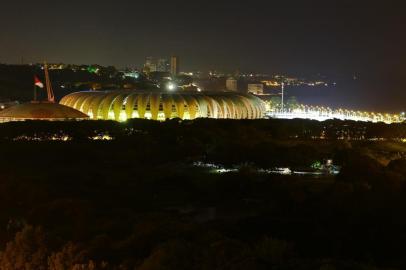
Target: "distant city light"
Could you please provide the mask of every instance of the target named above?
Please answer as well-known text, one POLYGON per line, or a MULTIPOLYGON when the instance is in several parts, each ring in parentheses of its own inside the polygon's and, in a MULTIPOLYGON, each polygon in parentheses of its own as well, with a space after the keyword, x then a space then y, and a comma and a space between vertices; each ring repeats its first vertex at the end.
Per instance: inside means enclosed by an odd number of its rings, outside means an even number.
POLYGON ((113 137, 109 136, 111 135, 105 134, 101 134, 93 137, 90 138, 93 140, 108 141, 113 140, 113 137))
POLYGON ((373 112, 347 110, 339 108, 340 109, 333 109, 328 107, 318 106, 311 106, 300 104, 294 109, 290 109, 286 111, 281 110, 281 109, 274 106, 269 102, 265 102, 266 113, 267 117, 271 118, 288 119, 307 119, 321 121, 325 121, 331 119, 345 120, 349 120, 365 122, 375 122, 373 123, 382 122, 388 124, 396 123, 400 123, 404 121, 404 117, 402 113, 398 114, 393 114, 373 112))
POLYGON ((99 68, 91 66, 90 65, 87 69, 88 72, 90 73, 97 74, 99 72, 99 68))
POLYGON ((124 78, 128 78, 139 79, 140 77, 140 76, 139 72, 135 71, 130 71, 132 72, 124 72, 124 78))

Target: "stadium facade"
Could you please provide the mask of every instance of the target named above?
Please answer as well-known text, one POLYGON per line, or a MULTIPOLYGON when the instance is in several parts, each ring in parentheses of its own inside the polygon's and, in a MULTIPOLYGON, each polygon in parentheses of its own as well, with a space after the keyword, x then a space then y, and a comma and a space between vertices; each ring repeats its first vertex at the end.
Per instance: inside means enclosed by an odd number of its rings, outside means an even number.
POLYGON ((60 104, 66 106, 70 107, 87 115, 92 119, 98 119, 124 121, 131 118, 137 118, 157 120, 162 121, 168 119, 178 118, 183 119, 208 118, 223 119, 254 119, 263 118, 265 114, 265 106, 263 101, 253 95, 229 92, 213 92, 209 93, 189 92, 164 92, 122 91, 86 91, 73 93, 66 96, 61 99, 60 104))

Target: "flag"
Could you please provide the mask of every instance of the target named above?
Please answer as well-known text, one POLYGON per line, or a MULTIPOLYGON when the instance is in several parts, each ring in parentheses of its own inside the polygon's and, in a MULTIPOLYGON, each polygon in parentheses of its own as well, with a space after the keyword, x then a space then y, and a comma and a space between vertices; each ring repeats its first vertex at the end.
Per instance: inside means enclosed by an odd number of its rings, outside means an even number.
POLYGON ((40 88, 44 88, 44 84, 41 82, 37 76, 34 76, 34 80, 35 86, 39 87, 40 88))

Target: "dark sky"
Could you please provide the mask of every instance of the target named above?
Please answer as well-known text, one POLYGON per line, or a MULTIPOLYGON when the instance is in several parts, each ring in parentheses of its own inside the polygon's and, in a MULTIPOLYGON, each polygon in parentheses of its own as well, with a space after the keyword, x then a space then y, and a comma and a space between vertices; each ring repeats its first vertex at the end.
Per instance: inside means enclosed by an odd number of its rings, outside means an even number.
POLYGON ((0 62, 19 63, 23 56, 26 62, 37 62, 46 59, 50 62, 85 63, 134 67, 142 64, 146 56, 166 56, 173 54, 181 56, 182 70, 196 70, 221 69, 231 71, 238 68, 242 71, 287 73, 299 75, 310 75, 321 73, 336 78, 357 76, 366 83, 358 89, 371 107, 377 99, 383 107, 401 109, 406 107, 406 99, 404 83, 406 68, 406 5, 399 1, 327 1, 288 1, 219 1, 141 1, 131 0, 100 1, 87 0, 51 1, 47 0, 29 1, 2 1, 0 19, 0 62))

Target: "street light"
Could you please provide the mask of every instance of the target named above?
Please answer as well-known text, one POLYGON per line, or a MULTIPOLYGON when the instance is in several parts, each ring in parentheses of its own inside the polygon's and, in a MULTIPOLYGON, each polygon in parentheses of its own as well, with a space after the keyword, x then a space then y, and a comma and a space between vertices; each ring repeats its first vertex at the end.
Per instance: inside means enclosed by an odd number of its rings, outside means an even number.
POLYGON ((166 86, 167 90, 172 91, 174 91, 176 88, 176 86, 173 82, 169 82, 166 86))
POLYGON ((285 85, 283 81, 281 87, 282 93, 281 100, 281 104, 282 114, 284 111, 284 89, 285 85))

